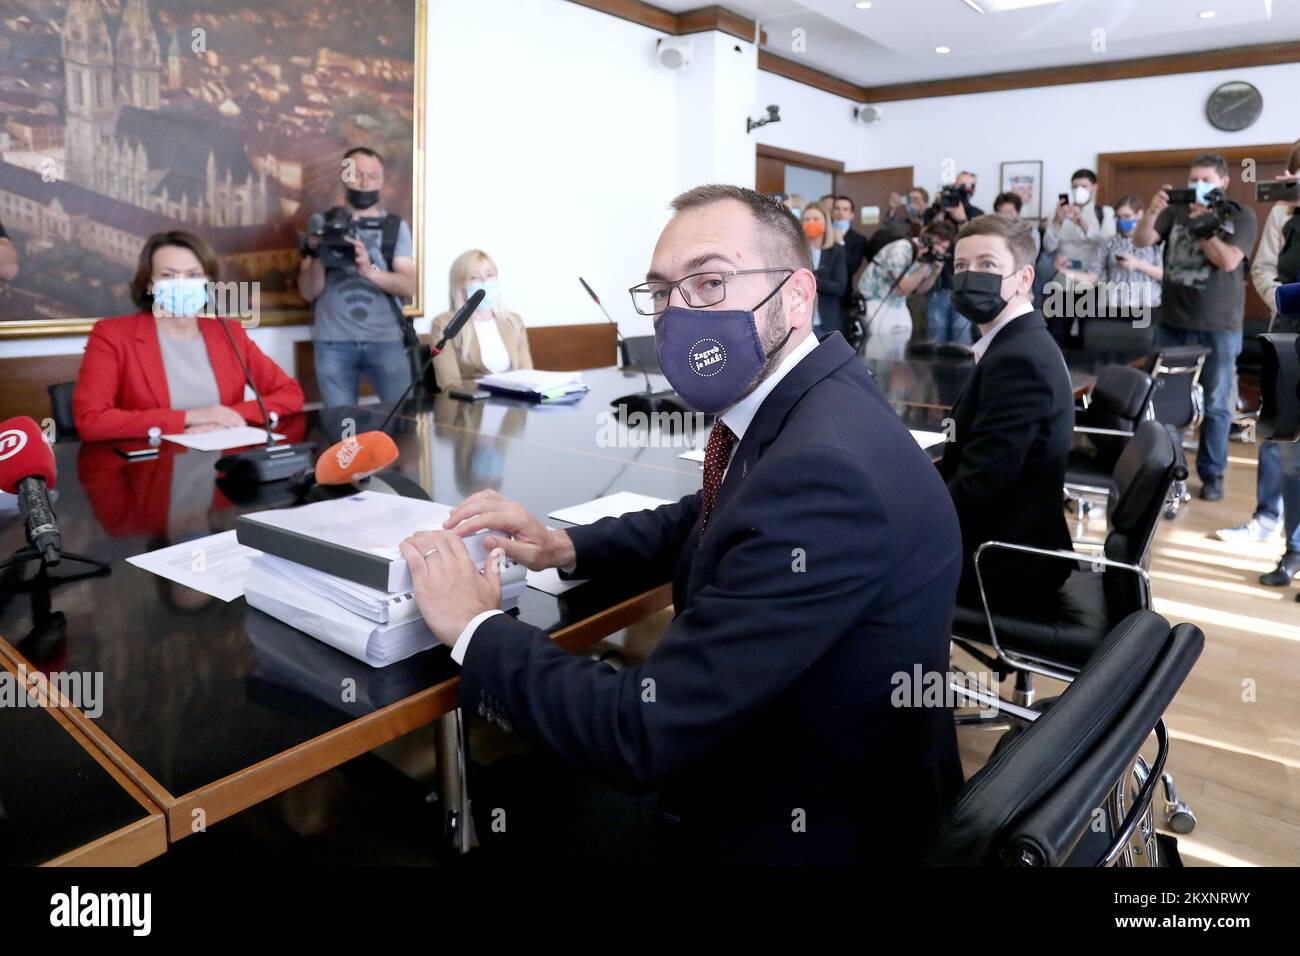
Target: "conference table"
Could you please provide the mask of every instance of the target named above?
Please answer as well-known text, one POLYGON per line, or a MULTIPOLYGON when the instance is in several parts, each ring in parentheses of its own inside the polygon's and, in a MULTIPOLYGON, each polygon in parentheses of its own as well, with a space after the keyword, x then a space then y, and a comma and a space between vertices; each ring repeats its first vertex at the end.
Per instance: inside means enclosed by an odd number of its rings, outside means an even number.
MULTIPOLYGON (((68 795, 58 808, 66 825, 41 825, 41 811, 19 801, 35 819, 15 819, 14 826, 34 825, 22 859, 54 860, 86 838, 135 827, 176 842, 419 727, 441 720, 440 759, 452 760, 459 749, 447 719, 458 708, 459 670, 441 646, 380 669, 372 668, 247 606, 242 597, 227 602, 141 570, 125 561, 131 556, 232 529, 239 514, 294 504, 285 482, 253 487, 217 479, 212 465, 218 456, 163 442, 156 458, 129 462, 108 443, 56 443, 57 509, 66 549, 109 562, 109 572, 64 582, 0 576, 0 654, 11 668, 103 674, 102 712, 93 718, 65 701, 54 711, 69 741, 93 744, 81 757, 67 743, 36 748, 22 776, 68 795), (77 775, 91 757, 125 793, 107 801, 104 774, 77 775)), ((576 403, 542 406, 500 397, 468 404, 443 394, 411 400, 395 411, 388 426, 401 454, 392 469, 434 500, 452 505, 477 490, 493 487, 539 516, 621 490, 672 501, 699 490, 702 465, 681 455, 705 444, 708 421, 696 414, 642 422, 613 415, 611 400, 643 389, 642 376, 611 368, 582 373, 591 390, 576 403)), ((589 581, 558 596, 526 588, 516 613, 571 651, 587 646, 671 604, 669 583, 589 581)), ((866 364, 909 428, 940 430, 947 409, 969 377, 971 364, 944 360, 866 364)), ((371 405, 303 413, 280 421, 277 430, 323 449, 346 433, 378 429, 389 409, 371 405)), ((0 713, 0 748, 30 732, 33 714, 0 713)), ((0 555, 23 545, 22 522, 0 514, 0 555)), ((19 772, 11 765, 0 771, 0 800, 19 772)), ((81 570, 66 564, 52 570, 49 577, 81 570)), ((138 862, 149 855, 139 850, 120 859, 138 862)), ((60 738, 46 721, 41 738, 60 738)))

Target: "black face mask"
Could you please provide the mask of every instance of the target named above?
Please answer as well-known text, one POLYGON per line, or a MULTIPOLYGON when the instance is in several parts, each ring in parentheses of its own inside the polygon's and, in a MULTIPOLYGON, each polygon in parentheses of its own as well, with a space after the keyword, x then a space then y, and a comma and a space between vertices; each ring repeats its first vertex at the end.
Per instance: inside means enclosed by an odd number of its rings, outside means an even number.
POLYGON ((350 205, 355 208, 361 210, 367 209, 375 205, 379 199, 379 190, 374 190, 362 191, 349 188, 346 191, 347 198, 350 205))
POLYGON ((980 325, 992 323, 1008 304, 1001 294, 1002 283, 1008 277, 996 273, 967 270, 953 274, 952 302, 957 311, 970 321, 980 325))

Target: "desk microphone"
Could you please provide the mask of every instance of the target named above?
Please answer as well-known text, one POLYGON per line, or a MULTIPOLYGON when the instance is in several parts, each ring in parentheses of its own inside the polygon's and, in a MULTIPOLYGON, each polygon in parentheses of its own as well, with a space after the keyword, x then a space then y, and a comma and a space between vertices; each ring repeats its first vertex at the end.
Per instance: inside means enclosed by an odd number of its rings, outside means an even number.
POLYGON ((40 561, 43 566, 57 566, 64 558, 98 566, 102 570, 108 566, 101 562, 64 551, 60 529, 49 498, 49 489, 55 486, 57 473, 54 455, 40 428, 34 420, 26 416, 19 416, 0 423, 0 490, 17 495, 19 511, 24 519, 27 546, 0 564, 0 568, 32 561, 40 561))
POLYGON ((236 472, 240 478, 259 484, 281 480, 294 475, 309 465, 314 446, 309 443, 277 445, 272 429, 272 422, 259 391, 254 384, 248 367, 236 344, 225 319, 218 317, 214 320, 221 326, 241 367, 246 384, 252 392, 258 405, 267 434, 266 448, 224 456, 214 464, 218 472, 236 472))
POLYGON ((430 354, 419 370, 418 376, 412 380, 380 425, 378 431, 384 431, 399 407, 403 404, 417 381, 423 381, 434 358, 444 350, 446 343, 457 335, 476 310, 486 293, 482 288, 471 295, 446 326, 439 341, 431 347, 430 354))
POLYGON ((648 416, 660 412, 670 412, 685 416, 691 413, 674 390, 655 391, 644 366, 621 332, 618 325, 609 314, 594 291, 583 277, 579 276, 580 283, 614 329, 624 355, 645 378, 645 387, 642 392, 629 394, 612 400, 611 406, 617 408, 624 407, 628 415, 640 411, 648 416))

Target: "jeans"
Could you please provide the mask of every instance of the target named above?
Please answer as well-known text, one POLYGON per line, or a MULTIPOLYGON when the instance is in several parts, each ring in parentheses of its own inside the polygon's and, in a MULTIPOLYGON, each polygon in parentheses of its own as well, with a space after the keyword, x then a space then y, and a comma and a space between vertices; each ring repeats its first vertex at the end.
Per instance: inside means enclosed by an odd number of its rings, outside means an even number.
POLYGON ((317 341, 314 346, 316 372, 323 406, 327 408, 358 404, 360 374, 365 373, 381 402, 396 402, 411 382, 410 360, 403 342, 317 341))
POLYGON ((927 306, 928 338, 935 342, 955 342, 966 345, 973 344, 973 332, 971 323, 954 308, 951 299, 951 290, 933 289, 930 294, 927 306))
POLYGON ((1205 418, 1202 424, 1196 461, 1197 472, 1202 481, 1222 478, 1227 468, 1229 432, 1236 411, 1235 378, 1235 362, 1242 349, 1242 331, 1208 331, 1184 329, 1161 325, 1156 332, 1156 346, 1183 345, 1208 347, 1210 351, 1200 379, 1206 398, 1205 418))
POLYGON ((1260 445, 1257 478, 1257 504, 1254 517, 1263 527, 1271 529, 1276 527, 1279 520, 1283 521, 1287 552, 1300 552, 1300 451, 1296 443, 1265 441, 1260 445))

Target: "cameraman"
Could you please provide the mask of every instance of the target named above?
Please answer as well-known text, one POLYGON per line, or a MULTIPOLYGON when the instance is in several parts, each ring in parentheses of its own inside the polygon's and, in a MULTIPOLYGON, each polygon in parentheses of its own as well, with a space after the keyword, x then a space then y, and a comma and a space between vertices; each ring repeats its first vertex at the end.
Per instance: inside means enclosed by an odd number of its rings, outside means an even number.
MULTIPOLYGON (((951 301, 953 278, 953 255, 951 247, 945 257, 938 279, 930 293, 927 309, 928 338, 936 342, 952 341, 967 345, 973 344, 973 331, 970 322, 956 310, 951 301)), ((951 223, 959 231, 967 222, 984 214, 982 210, 971 203, 976 187, 976 175, 971 172, 962 170, 953 184, 942 189, 934 204, 924 214, 923 221, 927 226, 940 216, 951 223)))
MULTIPOLYGON (((1245 525, 1217 530, 1215 535, 1219 540, 1235 542, 1276 540, 1279 531, 1284 532, 1285 549, 1276 569, 1261 576, 1260 581, 1264 585, 1287 586, 1300 571, 1300 446, 1292 442, 1263 441, 1258 450, 1257 503, 1253 516, 1245 525)), ((1276 314, 1275 292, 1279 285, 1300 281, 1300 203, 1279 200, 1269 211, 1251 267, 1251 282, 1272 313, 1269 332, 1300 333, 1300 319, 1276 314)), ((1288 171, 1277 178, 1294 180, 1300 178, 1300 143, 1296 143, 1288 161, 1288 171)))
POLYGON ((1201 377, 1207 398, 1205 419, 1202 423, 1196 464, 1201 483, 1200 498, 1210 501, 1222 500, 1230 427, 1235 413, 1234 374, 1236 360, 1241 351, 1247 259, 1256 239, 1257 223, 1254 211, 1227 199, 1227 161, 1219 154, 1204 154, 1192 160, 1187 187, 1195 190, 1195 200, 1189 204, 1170 205, 1169 183, 1156 193, 1134 231, 1134 246, 1146 247, 1165 240, 1161 315, 1156 331, 1156 345, 1200 345, 1211 349, 1201 377))
POLYGON ((868 336, 864 352, 867 358, 902 360, 912 332, 912 323, 906 300, 913 293, 923 294, 931 288, 938 276, 956 238, 957 230, 947 218, 939 217, 926 226, 919 238, 900 238, 884 246, 863 270, 857 289, 863 298, 868 336))
POLYGON ((381 402, 397 401, 412 380, 415 333, 402 311, 401 300, 415 296, 416 273, 410 229, 402 218, 385 212, 379 202, 384 180, 382 157, 367 147, 354 147, 343 155, 341 174, 347 205, 331 211, 324 230, 310 229, 300 248, 303 255, 299 276, 299 292, 314 308, 313 336, 317 378, 324 407, 357 404, 360 374, 365 373, 381 402), (347 222, 343 230, 333 230, 338 218, 347 222), (322 262, 323 252, 330 261, 322 262))

